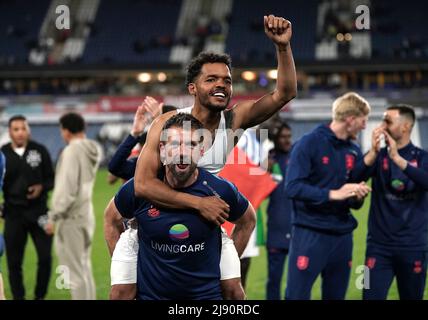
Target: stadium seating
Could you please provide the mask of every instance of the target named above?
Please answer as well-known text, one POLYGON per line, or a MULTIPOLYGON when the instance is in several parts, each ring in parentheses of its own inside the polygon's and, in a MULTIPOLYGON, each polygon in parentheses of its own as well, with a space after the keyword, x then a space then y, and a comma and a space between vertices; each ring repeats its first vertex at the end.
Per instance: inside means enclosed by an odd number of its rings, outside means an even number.
POLYGON ((26 64, 30 46, 37 43, 38 34, 42 23, 50 3, 50 0, 27 1, 25 0, 0 0, 0 65, 5 64, 26 64))
POLYGON ((248 0, 244 1, 234 1, 230 22, 228 38, 226 44, 226 52, 230 53, 235 64, 244 63, 258 64, 265 63, 266 61, 274 63, 274 52, 272 42, 264 35, 262 15, 274 14, 285 17, 293 22, 293 39, 292 41, 294 57, 299 60, 314 59, 315 49, 315 39, 314 30, 316 30, 317 4, 316 0, 301 1, 297 0, 292 0, 285 2, 281 2, 280 7, 277 0, 248 0))
POLYGON ((170 47, 166 46, 161 46, 155 47, 150 45, 151 41, 159 37, 172 37, 173 39, 181 4, 181 0, 158 1, 150 0, 127 0, 123 1, 103 0, 100 4, 89 41, 83 55, 83 62, 86 64, 96 64, 108 62, 133 63, 138 63, 151 64, 155 63, 166 64, 168 61, 170 53, 170 47))
MULTIPOLYGON (((172 44, 176 44, 175 34, 183 0, 127 0, 121 1, 101 0, 95 18, 95 22, 91 26, 91 32, 81 60, 85 64, 100 64, 104 63, 162 65, 167 64, 171 53, 172 44)), ((283 16, 293 21, 293 51, 296 60, 310 61, 315 59, 317 13, 319 1, 315 0, 302 1, 296 0, 281 2, 274 0, 233 0, 232 14, 228 17, 229 25, 225 51, 231 53, 235 65, 252 63, 252 65, 265 64, 273 61, 272 43, 264 36, 261 16, 270 13, 283 16)), ((371 40, 373 56, 385 58, 415 58, 428 56, 428 40, 422 31, 426 29, 422 15, 415 15, 414 12, 425 12, 425 2, 417 0, 408 0, 404 6, 399 0, 383 1, 371 0, 371 40)), ((27 64, 30 45, 36 45, 42 23, 51 2, 50 0, 31 1, 19 0, 0 0, 0 64, 27 64)))
POLYGON ((392 58, 409 58, 428 57, 428 39, 425 34, 426 26, 426 19, 423 14, 415 14, 416 11, 421 13, 426 11, 426 2, 418 0, 409 0, 404 3, 399 0, 382 1, 376 0, 372 0, 371 22, 372 20, 371 34, 373 53, 373 57, 392 58))

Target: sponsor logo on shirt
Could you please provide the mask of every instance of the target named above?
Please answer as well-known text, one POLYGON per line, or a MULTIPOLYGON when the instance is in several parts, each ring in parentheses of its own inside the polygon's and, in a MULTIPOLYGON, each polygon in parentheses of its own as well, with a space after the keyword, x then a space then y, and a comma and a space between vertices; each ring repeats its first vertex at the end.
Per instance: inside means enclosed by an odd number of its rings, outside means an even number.
POLYGON ((403 191, 405 187, 404 183, 401 180, 397 179, 393 179, 391 183, 391 186, 397 191, 403 191))
POLYGON ((173 244, 158 243, 158 242, 151 241, 151 248, 155 250, 164 253, 172 253, 176 254, 181 253, 200 252, 205 250, 205 242, 200 243, 196 244, 185 245, 173 244))
POLYGON ((410 165, 416 168, 418 167, 418 163, 416 159, 412 159, 414 160, 411 160, 407 163, 410 165))
POLYGON ((36 150, 30 150, 27 155, 26 157, 26 161, 29 166, 33 168, 35 168, 39 166, 42 160, 41 154, 36 150))
POLYGON ((181 224, 176 224, 172 226, 169 231, 169 235, 172 240, 184 240, 188 238, 189 238, 189 231, 187 227, 185 225, 181 224))
POLYGON ((327 156, 323 156, 322 158, 322 162, 324 165, 328 165, 329 163, 329 157, 327 156))
POLYGON ((306 270, 308 268, 309 262, 309 257, 305 256, 298 256, 296 265, 299 270, 306 270))
POLYGON ((387 157, 384 157, 382 160, 382 167, 384 171, 387 171, 389 168, 389 162, 387 157))
POLYGON ((355 157, 353 155, 349 154, 348 153, 345 157, 345 161, 346 169, 348 170, 352 170, 354 168, 355 162, 355 157))
POLYGON ((148 209, 148 216, 154 218, 159 216, 160 212, 158 209, 152 206, 148 209))

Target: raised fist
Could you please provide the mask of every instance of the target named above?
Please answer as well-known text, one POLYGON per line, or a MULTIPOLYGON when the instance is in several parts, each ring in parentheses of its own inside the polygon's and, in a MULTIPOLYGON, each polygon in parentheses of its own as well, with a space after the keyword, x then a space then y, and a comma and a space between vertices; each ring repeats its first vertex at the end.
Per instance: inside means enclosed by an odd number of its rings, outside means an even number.
POLYGON ((266 34, 276 45, 281 46, 285 46, 289 44, 292 35, 292 31, 291 22, 281 17, 277 17, 273 15, 264 16, 264 29, 266 34))

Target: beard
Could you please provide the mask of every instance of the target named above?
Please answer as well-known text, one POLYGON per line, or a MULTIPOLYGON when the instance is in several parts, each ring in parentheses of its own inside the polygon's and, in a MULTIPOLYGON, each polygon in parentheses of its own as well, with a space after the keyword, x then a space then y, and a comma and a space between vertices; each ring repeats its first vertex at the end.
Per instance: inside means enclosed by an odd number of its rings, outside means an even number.
POLYGON ((27 144, 27 139, 15 139, 17 140, 13 140, 13 141, 18 148, 20 148, 24 146, 25 146, 26 142, 27 144))
POLYGON ((387 130, 387 132, 391 137, 393 139, 396 141, 397 141, 401 140, 402 136, 400 133, 397 133, 391 132, 387 130))
POLYGON ((202 96, 198 96, 199 103, 203 106, 207 108, 209 110, 215 112, 219 112, 223 111, 228 107, 230 100, 230 96, 228 96, 224 99, 225 101, 224 102, 220 102, 214 103, 210 100, 215 99, 215 97, 208 95, 210 94, 205 94, 202 96))
POLYGON ((197 164, 189 157, 178 157, 173 160, 172 163, 168 164, 168 168, 173 176, 177 181, 178 183, 183 184, 192 176, 195 171, 197 167, 197 164), (188 166, 184 169, 181 169, 177 166, 184 165, 188 166))
POLYGON ((184 169, 183 171, 178 169, 177 166, 178 165, 169 165, 169 168, 173 176, 180 184, 184 184, 193 174, 195 171, 197 167, 198 166, 194 163, 192 163, 186 166, 188 166, 185 171, 184 169))

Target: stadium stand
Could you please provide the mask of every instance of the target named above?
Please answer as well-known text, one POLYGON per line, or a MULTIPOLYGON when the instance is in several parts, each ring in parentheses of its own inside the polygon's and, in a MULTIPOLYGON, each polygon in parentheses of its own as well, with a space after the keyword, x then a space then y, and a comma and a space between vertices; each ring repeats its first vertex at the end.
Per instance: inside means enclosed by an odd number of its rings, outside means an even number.
POLYGON ((426 30, 426 21, 424 16, 419 14, 415 14, 415 12, 424 12, 426 9, 426 3, 418 0, 407 0, 405 5, 399 0, 384 1, 372 0, 373 8, 373 13, 371 18, 374 22, 372 33, 373 57, 409 59, 428 57, 428 37, 422 30, 426 30))
MULTIPOLYGON (((427 136, 425 108, 428 101, 428 72, 420 62, 427 60, 428 50, 423 18, 414 12, 423 12, 424 2, 409 0, 404 7, 398 0, 385 1, 367 0, 371 13, 371 29, 366 31, 356 30, 351 21, 357 16, 351 2, 311 0, 306 1, 292 0, 282 3, 275 0, 203 0, 196 3, 192 0, 126 0, 122 1, 106 0, 41 0, 36 2, 0 0, 0 119, 3 124, 12 114, 23 113, 33 120, 33 132, 36 137, 55 137, 55 120, 66 109, 77 109, 88 115, 91 137, 96 137, 104 122, 124 123, 132 118, 132 112, 144 95, 164 96, 168 103, 183 106, 187 105, 183 84, 184 76, 181 66, 200 50, 207 49, 229 52, 233 58, 235 96, 259 95, 273 88, 274 80, 268 77, 269 70, 273 67, 275 51, 263 33, 262 16, 272 13, 285 16, 293 22, 293 51, 297 64, 299 96, 281 115, 289 120, 297 138, 319 121, 328 118, 330 112, 323 110, 333 98, 347 90, 356 90, 369 99, 382 102, 377 108, 393 103, 406 102, 422 109, 420 131, 422 137, 427 136), (335 34, 339 32, 352 32, 352 43, 358 47, 358 33, 369 40, 371 58, 333 54, 334 58, 317 54, 320 41, 337 42, 335 34), (60 3, 69 4, 75 27, 66 35, 51 29, 56 17, 54 9, 60 3), (55 59, 47 58, 29 67, 30 55, 37 62, 37 51, 30 50, 47 43, 53 48, 55 59), (141 71, 149 71, 150 80, 143 83, 136 79, 141 71), (241 76, 243 71, 254 72, 254 80, 244 80, 241 76), (63 104, 58 97, 69 97, 72 102, 63 104), (131 101, 126 100, 128 96, 135 98, 131 101)), ((52 138, 50 151, 55 159, 62 142, 52 138)), ((422 139, 424 147, 428 143, 422 139)))
POLYGON ((315 40, 314 31, 316 26, 317 0, 301 1, 295 0, 289 1, 278 10, 278 2, 274 0, 266 0, 264 1, 252 0, 246 1, 234 1, 226 46, 226 52, 230 53, 234 62, 240 64, 272 64, 274 51, 272 49, 272 45, 264 35, 261 15, 268 15, 272 13, 285 16, 293 23, 293 53, 297 60, 307 60, 314 59, 314 54, 315 40))
POLYGON ((18 0, 2 0, 0 3, 0 65, 20 65, 28 63, 28 56, 30 48, 37 46, 37 40, 39 31, 50 2, 49 0, 32 1, 18 0))
POLYGON ((94 32, 92 34, 83 56, 84 64, 117 63, 165 64, 168 62, 175 29, 177 22, 181 1, 177 0, 160 1, 146 0, 137 1, 133 0, 118 1, 110 0, 103 0, 100 4, 93 28, 94 32))

